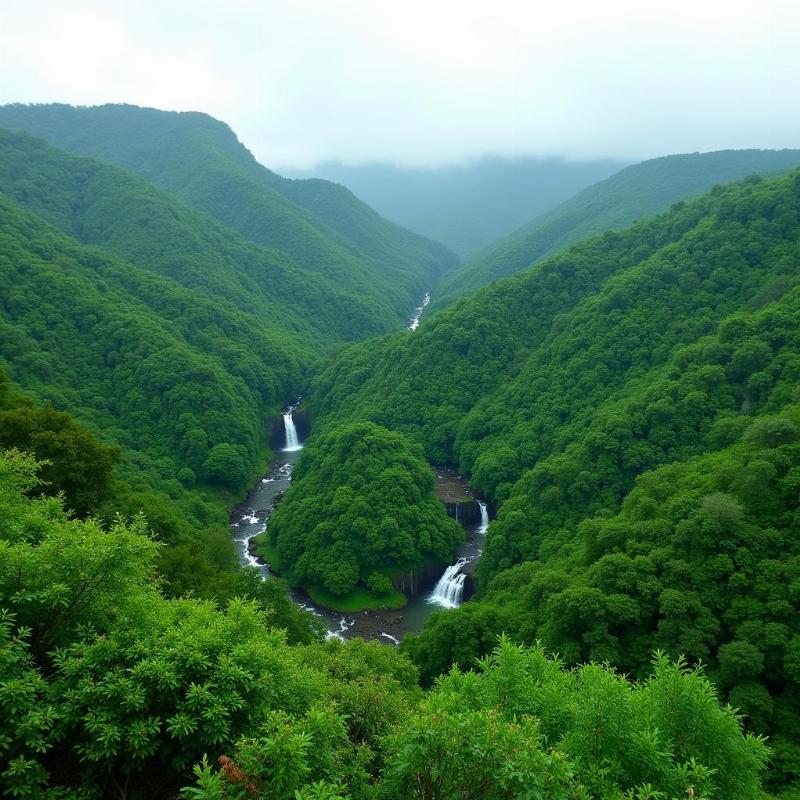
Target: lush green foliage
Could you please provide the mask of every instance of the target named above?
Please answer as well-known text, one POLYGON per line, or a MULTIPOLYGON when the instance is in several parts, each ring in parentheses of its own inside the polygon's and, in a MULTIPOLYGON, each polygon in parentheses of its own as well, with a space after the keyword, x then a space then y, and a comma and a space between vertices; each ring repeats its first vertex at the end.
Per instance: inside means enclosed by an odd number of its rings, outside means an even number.
MULTIPOLYGON (((315 316, 337 319, 348 338, 389 329, 401 323, 443 270, 455 266, 455 257, 443 247, 385 221, 341 186, 318 180, 287 180, 261 166, 236 138, 228 126, 204 114, 168 112, 122 105, 79 108, 61 105, 16 105, 0 107, 0 126, 28 131, 72 152, 102 160, 139 174, 152 184, 176 193, 190 206, 206 213, 255 244, 270 248, 272 261, 279 261, 279 275, 269 272, 268 292, 273 295, 281 273, 299 272, 303 279, 301 291, 278 299, 295 300, 306 306, 305 313, 294 319, 295 324, 313 324, 315 316)), ((187 255, 182 244, 172 250, 187 255)))
POLYGON ((446 562, 464 535, 459 526, 447 516, 442 504, 433 497, 433 475, 419 448, 410 444, 405 437, 368 422, 334 429, 310 443, 294 471, 292 484, 269 522, 268 537, 279 561, 274 566, 295 585, 321 587, 335 595, 347 595, 360 586, 378 597, 392 593, 391 575, 430 562, 446 562))
MULTIPOLYGON (((254 323, 255 329, 282 332, 326 341, 350 340, 395 327, 403 320, 377 298, 369 297, 369 280, 376 280, 365 263, 356 263, 351 277, 328 270, 322 274, 289 249, 275 249, 252 241, 168 193, 119 168, 66 153, 28 135, 0 131, 0 191, 83 244, 99 246, 142 270, 168 278, 192 292, 199 304, 211 302, 225 314, 262 318, 254 323)), ((392 298, 403 294, 402 287, 383 277, 382 290, 392 298)), ((408 310, 416 298, 409 296, 404 302, 408 310)))
MULTIPOLYGON (((396 798, 502 800, 517 798, 546 798, 550 800, 676 800, 683 797, 753 800, 764 797, 758 780, 768 754, 761 740, 740 734, 740 722, 731 708, 720 709, 710 683, 698 672, 657 657, 649 680, 635 685, 604 667, 591 664, 569 673, 537 647, 529 650, 503 642, 472 673, 450 672, 436 688, 379 743, 385 751, 383 772, 368 796, 388 800, 396 798)), ((296 784, 311 777, 320 781, 293 796, 332 800, 351 795, 354 782, 338 783, 330 766, 338 733, 332 723, 315 721, 314 726, 284 725, 280 741, 270 725, 259 740, 241 740, 235 758, 222 760, 220 772, 213 771, 207 762, 196 769, 197 787, 184 789, 184 797, 209 800, 226 797, 289 798, 290 774, 296 784)))
POLYGON ((35 462, 14 452, 0 457, 0 606, 3 610, 0 697, 12 716, 4 719, 0 744, 7 766, 0 777, 0 787, 16 796, 42 797, 47 783, 58 798, 60 784, 83 792, 66 796, 97 797, 123 792, 129 782, 147 797, 169 795, 206 749, 222 752, 239 736, 251 732, 277 712, 304 716, 325 693, 328 681, 320 671, 302 665, 302 651, 289 649, 281 632, 269 628, 270 615, 255 602, 231 601, 223 612, 210 602, 162 599, 153 580, 157 544, 148 536, 142 520, 105 529, 96 522, 71 520, 53 498, 28 499, 20 493, 35 488, 35 462))
POLYGON ((120 449, 102 444, 90 432, 76 424, 68 414, 56 411, 50 406, 36 407, 30 399, 9 389, 6 375, 0 370, 0 449, 15 449, 33 453, 41 463, 39 490, 51 494, 63 493, 68 507, 75 512, 82 515, 98 510, 111 493, 113 468, 120 458, 120 449))
POLYGON ((148 534, 141 519, 104 528, 95 521, 71 520, 57 499, 25 495, 36 487, 36 461, 13 450, 0 455, 0 792, 18 798, 172 797, 195 769, 195 785, 184 789, 184 797, 223 798, 520 797, 520 789, 539 785, 549 797, 677 796, 691 785, 699 796, 757 797, 766 748, 752 737, 745 737, 730 709, 721 709, 706 679, 660 660, 647 683, 633 685, 600 666, 569 674, 538 650, 527 651, 504 642, 477 674, 452 673, 424 702, 417 687, 416 669, 394 649, 359 641, 287 646, 283 633, 270 627, 269 613, 244 599, 231 601, 223 610, 207 600, 167 599, 159 594, 153 564, 159 546, 148 534), (651 795, 636 794, 647 783, 651 795), (691 735, 686 739, 686 720, 691 719, 691 735))
POLYGON ((244 350, 245 318, 239 320, 241 340, 219 338, 214 348, 213 316, 204 330, 202 301, 185 307, 184 319, 167 320, 172 308, 189 299, 186 292, 176 291, 171 301, 172 286, 156 278, 152 283, 125 263, 80 246, 7 201, 0 199, 0 228, 2 232, 2 291, 4 299, 2 354, 15 381, 33 393, 75 413, 96 428, 107 431, 120 445, 147 453, 152 459, 165 459, 164 472, 174 476, 181 465, 200 473, 217 444, 235 442, 241 469, 251 470, 260 442, 259 416, 275 402, 282 385, 288 385, 296 365, 284 356, 271 359, 255 347, 244 350), (149 290, 161 294, 162 309, 150 309, 141 299, 149 290), (141 277, 142 293, 134 282, 141 277), (197 333, 182 332, 191 325, 197 333))
POLYGON ((482 597, 456 611, 434 614, 423 633, 404 642, 428 682, 455 662, 465 667, 492 649, 495 634, 505 630, 524 643, 540 640, 575 664, 590 659, 606 660, 637 675, 647 675, 652 649, 706 662, 721 691, 748 714, 748 726, 771 735, 776 745, 775 783, 799 775, 797 730, 800 708, 794 651, 800 613, 795 533, 800 527, 796 484, 800 346, 800 248, 800 174, 770 181, 749 179, 625 231, 588 241, 427 320, 414 335, 389 337, 349 349, 319 378, 313 400, 323 430, 327 419, 369 419, 418 439, 432 460, 458 464, 499 507, 479 569, 482 597))
POLYGON ((585 238, 605 231, 623 228, 648 216, 666 211, 673 203, 685 201, 711 188, 714 184, 735 181, 752 174, 766 175, 790 169, 800 164, 800 151, 737 150, 666 156, 627 167, 616 174, 580 192, 562 204, 534 219, 503 241, 480 253, 441 281, 434 292, 433 307, 442 308, 494 281, 515 274, 585 238))

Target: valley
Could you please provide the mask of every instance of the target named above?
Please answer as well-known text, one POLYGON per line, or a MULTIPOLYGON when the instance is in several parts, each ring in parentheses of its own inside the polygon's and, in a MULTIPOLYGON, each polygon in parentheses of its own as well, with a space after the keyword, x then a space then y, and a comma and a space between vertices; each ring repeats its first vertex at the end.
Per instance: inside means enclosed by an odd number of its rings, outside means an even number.
POLYGON ((792 800, 798 781, 800 698, 800 159, 796 150, 729 150, 655 158, 614 171, 610 162, 595 163, 599 179, 462 262, 450 249, 384 219, 344 187, 318 179, 287 179, 261 165, 227 125, 204 114, 118 106, 12 105, 0 109, 0 697, 14 698, 0 724, 0 751, 14 767, 0 770, 0 792, 25 798, 368 800, 528 797, 534 785, 542 798, 792 800), (439 779, 451 788, 419 792, 439 779))
MULTIPOLYGON (((420 631, 430 614, 437 608, 456 608, 472 591, 472 575, 482 552, 489 519, 487 504, 471 498, 468 483, 452 470, 437 470, 436 496, 448 507, 448 511, 464 527, 465 541, 455 549, 453 565, 446 567, 438 579, 435 573, 419 582, 403 607, 392 611, 368 610, 354 614, 343 614, 316 604, 307 594, 298 589, 290 589, 289 595, 301 610, 309 612, 324 622, 328 636, 344 640, 355 637, 397 645, 406 633, 420 631), (479 508, 477 515, 473 513, 463 521, 459 520, 459 509, 470 508, 471 503, 479 508), (470 582, 465 590, 467 575, 470 582)), ((269 472, 231 513, 231 535, 235 543, 241 564, 258 568, 263 580, 271 578, 269 565, 259 551, 259 539, 267 528, 270 515, 290 484, 292 470, 301 449, 293 424, 289 423, 285 439, 269 472)), ((290 419, 293 407, 289 406, 282 420, 290 419)))

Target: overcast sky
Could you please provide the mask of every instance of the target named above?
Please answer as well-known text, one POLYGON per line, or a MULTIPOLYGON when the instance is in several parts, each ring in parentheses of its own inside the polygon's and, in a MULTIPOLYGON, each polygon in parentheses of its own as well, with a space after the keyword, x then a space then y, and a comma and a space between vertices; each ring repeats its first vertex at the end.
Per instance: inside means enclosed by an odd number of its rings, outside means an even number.
POLYGON ((0 102, 132 103, 176 110, 201 110, 226 121, 262 162, 273 167, 305 167, 329 158, 351 163, 384 161, 405 165, 434 165, 459 162, 485 154, 640 158, 675 152, 747 147, 800 147, 800 0, 631 0, 471 1, 295 0, 162 0, 158 2, 103 0, 0 0, 0 102))

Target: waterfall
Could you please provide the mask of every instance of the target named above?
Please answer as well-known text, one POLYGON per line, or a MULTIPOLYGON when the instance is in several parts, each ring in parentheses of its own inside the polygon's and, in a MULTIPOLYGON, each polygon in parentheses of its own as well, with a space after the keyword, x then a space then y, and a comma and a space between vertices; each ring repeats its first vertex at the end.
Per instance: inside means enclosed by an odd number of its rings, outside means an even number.
POLYGON ((429 603, 441 606, 445 608, 454 608, 460 605, 462 597, 466 574, 460 571, 466 563, 466 559, 460 558, 455 564, 448 566, 428 599, 429 603))
POLYGON ((477 501, 480 508, 480 525, 478 529, 477 533, 481 534, 485 534, 488 528, 489 524, 489 520, 488 509, 487 504, 481 501, 477 501))
POLYGON ((286 441, 285 452, 293 452, 302 449, 303 445, 300 444, 297 432, 292 415, 292 409, 283 413, 283 417, 285 429, 286 441))
POLYGON ((430 301, 430 294, 426 293, 422 301, 420 306, 416 307, 408 323, 407 328, 412 331, 416 330, 419 324, 423 311, 430 301))

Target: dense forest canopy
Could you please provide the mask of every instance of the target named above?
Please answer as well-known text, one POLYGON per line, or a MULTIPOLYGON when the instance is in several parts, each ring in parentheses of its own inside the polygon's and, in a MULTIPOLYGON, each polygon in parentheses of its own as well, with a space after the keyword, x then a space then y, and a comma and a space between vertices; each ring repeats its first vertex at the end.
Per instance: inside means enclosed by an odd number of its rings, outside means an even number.
POLYGON ((453 800, 640 800, 797 798, 800 749, 800 171, 766 180, 755 176, 664 209, 679 194, 745 170, 786 168, 795 153, 750 153, 662 161, 613 178, 591 203, 576 199, 573 230, 545 234, 525 265, 499 247, 497 277, 543 260, 424 319, 414 333, 400 329, 417 300, 455 261, 449 250, 388 223, 345 190, 324 181, 288 181, 258 164, 226 125, 203 115, 124 107, 15 106, 0 107, 0 196, 0 707, 0 794, 38 800, 150 799, 453 800), (326 639, 323 624, 288 597, 286 584, 343 604, 397 608, 407 572, 449 563, 464 534, 435 497, 432 465, 455 467, 497 510, 477 573, 477 596, 457 609, 438 613, 398 648, 326 639), (266 467, 270 417, 308 387, 312 434, 258 546, 283 579, 239 566, 228 531, 228 512, 266 467), (652 201, 663 214, 562 248, 575 236, 625 224, 636 202, 641 217, 652 201))
POLYGON ((653 648, 707 663, 724 694, 748 714, 748 724, 775 742, 775 781, 794 780, 798 773, 796 729, 800 708, 795 658, 800 598, 792 588, 798 579, 795 534, 800 527, 797 490, 799 309, 800 172, 772 180, 754 178, 722 188, 624 231, 590 239, 512 279, 501 282, 428 319, 413 336, 392 336, 348 348, 316 378, 312 399, 319 431, 334 420, 370 420, 419 441, 431 462, 458 465, 499 508, 479 569, 481 596, 456 611, 435 614, 419 637, 407 637, 404 646, 430 681, 454 662, 466 667, 491 650, 498 631, 530 644, 538 640, 576 664, 592 658, 646 676, 653 648))
POLYGON ((292 583, 309 587, 320 586, 335 595, 347 595, 358 587, 376 595, 388 595, 393 589, 392 577, 399 572, 431 563, 446 563, 463 536, 462 528, 447 516, 443 505, 433 497, 433 474, 418 445, 413 445, 401 434, 392 432, 371 423, 361 423, 333 429, 306 448, 293 476, 292 485, 270 521, 268 537, 277 557, 276 569, 292 583))
POLYGON ((556 207, 534 218, 500 242, 493 243, 472 257, 457 270, 449 274, 437 285, 433 300, 434 307, 442 308, 492 282, 515 274, 585 238, 605 231, 620 229, 654 214, 666 211, 671 204, 688 200, 710 189, 714 184, 735 181, 753 174, 768 175, 786 171, 800 165, 800 150, 730 150, 667 156, 629 166, 608 178, 581 191, 556 207))

